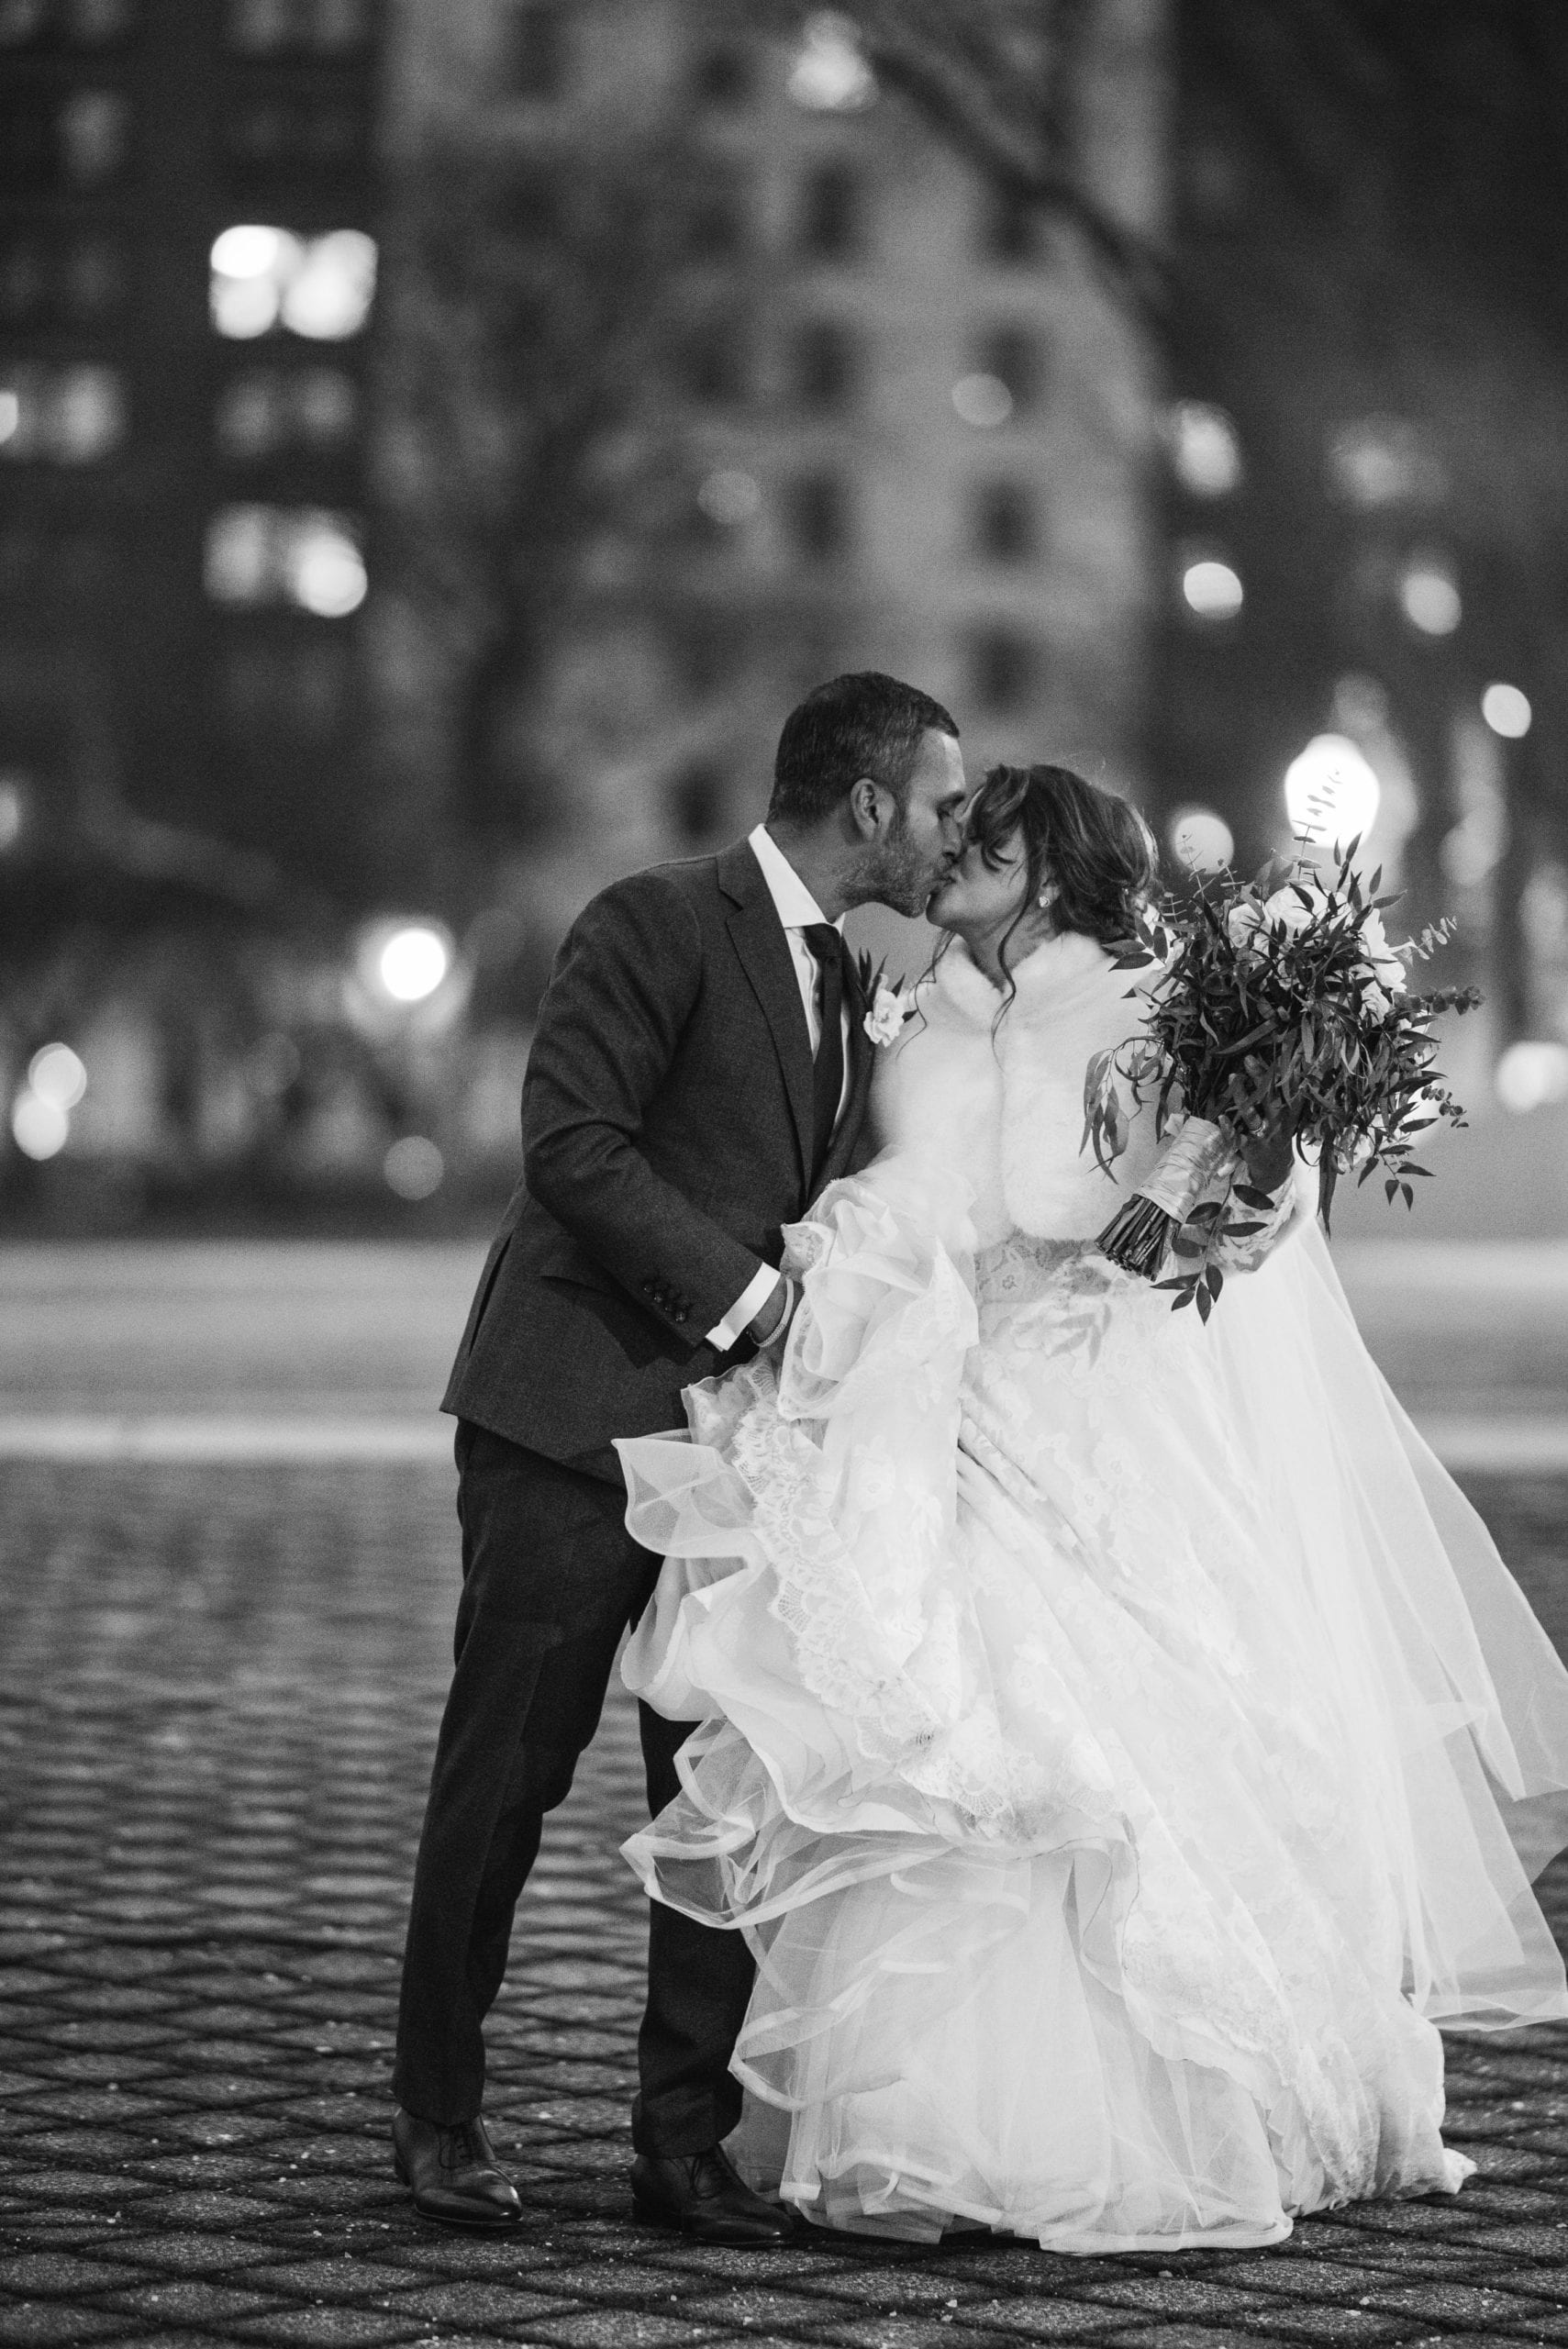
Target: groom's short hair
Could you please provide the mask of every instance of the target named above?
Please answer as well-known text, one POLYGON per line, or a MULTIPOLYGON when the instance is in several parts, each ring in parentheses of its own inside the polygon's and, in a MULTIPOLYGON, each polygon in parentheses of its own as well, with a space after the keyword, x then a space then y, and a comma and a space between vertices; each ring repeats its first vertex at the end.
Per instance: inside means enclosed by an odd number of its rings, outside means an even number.
POLYGON ((778 744, 768 818, 814 823, 829 815, 862 775, 893 791, 902 807, 922 735, 931 729, 957 738, 960 729, 950 713, 930 696, 880 672, 843 674, 812 691, 787 717, 778 744))

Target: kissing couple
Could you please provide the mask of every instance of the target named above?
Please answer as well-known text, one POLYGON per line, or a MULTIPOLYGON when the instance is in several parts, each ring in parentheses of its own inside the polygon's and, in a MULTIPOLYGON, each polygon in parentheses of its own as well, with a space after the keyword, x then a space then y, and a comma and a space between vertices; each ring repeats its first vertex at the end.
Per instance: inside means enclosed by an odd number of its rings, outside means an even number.
POLYGON ((981 2229, 1079 2254, 1277 2243, 1298 2213, 1362 2197, 1456 2192, 1473 2165, 1443 2144, 1443 2028, 1505 2028, 1568 2014, 1562 1965, 1529 1881, 1568 1834, 1568 1677, 1471 1508, 1407 1421, 1368 1356, 1277 1140, 1247 1152, 1247 1177, 1272 1203, 1218 1258, 1233 1280, 1207 1325, 1102 1254, 1094 1237, 1156 1167, 1153 1112, 1123 1103, 1128 1145, 1108 1174, 1082 1146, 1085 1068, 1139 1027, 1140 986, 1118 955, 1158 885, 1154 841, 1133 807, 1060 766, 995 767, 972 794, 951 717, 912 686, 864 673, 817 688, 784 724, 766 822, 720 855, 650 869, 604 890, 573 925, 543 1001, 522 1096, 524 1175, 486 1261, 451 1377, 463 1564, 455 1661, 414 1881, 395 2072, 396 2168, 427 2218, 504 2228, 522 2210, 483 2124, 484 2021, 503 1980, 516 1902, 598 1718, 617 1649, 639 1704, 651 1822, 624 1847, 652 1899, 630 2187, 639 2218, 712 2243, 768 2246, 810 2225, 919 2240, 981 2229), (840 937, 843 915, 868 901, 931 918, 943 941, 910 997, 866 983, 840 937))

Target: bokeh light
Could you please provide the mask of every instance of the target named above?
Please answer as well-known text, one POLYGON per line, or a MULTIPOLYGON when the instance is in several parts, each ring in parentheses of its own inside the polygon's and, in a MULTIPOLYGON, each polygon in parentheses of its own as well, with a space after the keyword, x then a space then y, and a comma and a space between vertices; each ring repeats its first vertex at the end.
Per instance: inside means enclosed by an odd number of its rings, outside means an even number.
POLYGON ((28 1084, 32 1092, 67 1112, 75 1108, 83 1098, 87 1087, 87 1072, 79 1055, 64 1042, 50 1042, 35 1053, 28 1065, 28 1084))
POLYGON ((434 994, 445 978, 451 964, 451 944, 446 934, 432 925, 418 923, 395 929, 381 946, 374 967, 384 993, 397 1003, 417 1003, 434 994))
POLYGON ((1229 827, 1214 810, 1192 806, 1177 811, 1169 823, 1168 839, 1173 855, 1184 870, 1197 874, 1217 872, 1229 866, 1234 854, 1234 839, 1229 827))
POLYGON ((698 506, 711 519, 727 528, 739 527, 757 516, 762 502, 761 487, 752 475, 741 470, 724 468, 710 473, 702 482, 696 493, 698 506))
POLYGON ((441 1152, 432 1141, 422 1135, 408 1135, 395 1141, 385 1153, 383 1170, 387 1186, 399 1197, 415 1202, 432 1196, 444 1179, 445 1166, 441 1152))
POLYGON ((1293 831, 1313 842, 1346 844, 1367 834, 1375 819, 1382 796, 1378 776, 1358 746, 1345 735, 1326 734, 1314 738, 1289 766, 1284 780, 1284 802, 1293 831))
POLYGON ((1407 619, 1420 632, 1433 636, 1447 636, 1458 629, 1462 615, 1462 604, 1456 583, 1448 568, 1434 558, 1414 560, 1401 580, 1398 598, 1407 619))
POLYGON ((1218 498, 1238 489, 1244 476, 1240 440, 1233 420, 1221 408, 1200 402, 1181 402, 1171 412, 1169 425, 1173 468, 1183 487, 1195 496, 1218 498))
POLYGON ((58 1103, 26 1087, 17 1097, 11 1113, 11 1130, 17 1148, 28 1158, 39 1163, 54 1157, 63 1147, 70 1133, 70 1113, 58 1103))
POLYGON ((1568 1046, 1559 1041, 1526 1040, 1512 1043, 1501 1055, 1495 1073, 1496 1091, 1502 1106, 1514 1114, 1524 1114, 1539 1108, 1556 1105, 1568 1098, 1568 1046))
POLYGON ((346 618, 364 601, 368 584, 365 564, 355 542, 340 526, 324 517, 299 529, 290 552, 288 584, 292 599, 307 611, 324 618, 346 618))
POLYGON ((1013 412, 1013 397, 1006 385, 995 374, 980 373, 964 376, 953 384, 951 395, 952 406, 962 420, 978 429, 993 429, 1006 422, 1013 412))
POLYGON ((802 47, 793 65, 787 83, 788 95, 796 106, 812 112, 858 112, 873 104, 877 95, 875 78, 861 49, 858 29, 852 18, 835 12, 818 12, 807 19, 802 47))
POLYGON ((27 824, 28 799, 27 789, 21 782, 9 776, 0 775, 0 854, 9 851, 19 840, 27 824))
POLYGON ((1484 719, 1492 731, 1504 739, 1518 740, 1529 733, 1532 720, 1531 704, 1520 689, 1505 682, 1495 682, 1487 686, 1482 696, 1481 707, 1484 719))
POLYGON ((1183 597, 1193 615, 1205 622, 1229 619, 1239 614, 1244 600, 1244 589, 1239 574, 1227 563, 1216 558, 1205 558, 1190 562, 1183 572, 1181 583, 1183 597))

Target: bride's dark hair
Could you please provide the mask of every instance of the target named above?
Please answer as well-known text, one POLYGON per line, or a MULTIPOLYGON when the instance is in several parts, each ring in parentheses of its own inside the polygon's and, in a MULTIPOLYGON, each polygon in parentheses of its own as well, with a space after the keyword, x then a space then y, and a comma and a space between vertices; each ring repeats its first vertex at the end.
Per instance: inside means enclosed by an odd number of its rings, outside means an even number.
POLYGON ((1158 875, 1158 850, 1151 828, 1134 806, 1062 766, 1038 764, 1023 767, 998 765, 990 770, 971 805, 967 826, 987 865, 999 867, 1010 841, 1021 831, 1026 856, 1027 887, 1022 906, 1003 943, 1003 963, 1007 943, 1049 882, 1058 891, 1051 908, 1057 930, 1084 933, 1108 947, 1134 935, 1137 913, 1151 894, 1158 875))

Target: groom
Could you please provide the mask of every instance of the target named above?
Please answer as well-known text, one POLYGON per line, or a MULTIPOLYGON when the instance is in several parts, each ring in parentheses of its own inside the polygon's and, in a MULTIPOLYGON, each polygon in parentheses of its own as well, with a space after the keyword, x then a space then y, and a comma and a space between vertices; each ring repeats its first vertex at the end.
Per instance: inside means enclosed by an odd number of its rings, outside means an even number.
MULTIPOLYGON (((661 1563, 625 1531, 625 1493, 612 1441, 682 1424, 681 1388, 727 1369, 782 1336, 791 1295, 777 1268, 784 1226, 854 1160, 869 1093, 872 1054, 860 985, 838 924, 849 907, 873 900, 917 915, 961 852, 965 785, 954 720, 925 694, 869 672, 838 678, 811 694, 783 727, 766 824, 716 857, 653 868, 608 887, 583 911, 564 941, 541 1008, 521 1099, 525 1173, 484 1265, 443 1407, 455 1414, 463 1582, 455 1631, 456 1668, 440 1732, 413 1887, 394 2081, 395 2165, 423 2215, 457 2224, 506 2226, 521 2213, 482 2122, 484 2019, 503 1979, 515 1907, 539 1850, 543 1816, 568 1795, 577 1757, 594 1735, 620 1635, 649 1600, 661 1563)), ((740 2092, 727 2065, 750 1997, 753 1963, 740 1933, 706 1927, 656 1902, 651 1910, 648 2001, 639 2035, 632 2184, 639 2214, 708 2242, 762 2245, 788 2236, 787 2217, 744 2185, 720 2148, 740 2116, 740 2092)), ((691 1728, 641 1708, 648 1802, 656 1814, 679 1792, 675 1756, 691 1728)))

